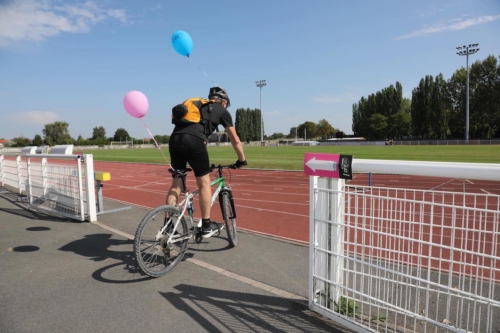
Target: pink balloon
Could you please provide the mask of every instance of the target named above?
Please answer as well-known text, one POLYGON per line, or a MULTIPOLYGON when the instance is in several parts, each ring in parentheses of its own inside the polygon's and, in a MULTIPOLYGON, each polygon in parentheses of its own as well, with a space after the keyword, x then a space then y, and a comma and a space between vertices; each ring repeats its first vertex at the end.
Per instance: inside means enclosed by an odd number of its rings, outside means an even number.
POLYGON ((148 110, 149 106, 148 100, 146 96, 142 92, 136 91, 131 91, 126 94, 123 102, 125 109, 127 113, 136 118, 141 118, 145 116, 148 110))

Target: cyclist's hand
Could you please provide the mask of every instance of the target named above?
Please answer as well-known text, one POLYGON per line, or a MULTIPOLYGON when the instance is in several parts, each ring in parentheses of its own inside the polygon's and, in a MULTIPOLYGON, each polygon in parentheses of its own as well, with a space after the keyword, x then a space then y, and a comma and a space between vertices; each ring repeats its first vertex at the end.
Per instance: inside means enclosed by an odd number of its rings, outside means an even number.
POLYGON ((238 168, 242 168, 240 167, 245 166, 247 165, 247 161, 246 160, 242 161, 237 160, 235 164, 235 166, 238 168))

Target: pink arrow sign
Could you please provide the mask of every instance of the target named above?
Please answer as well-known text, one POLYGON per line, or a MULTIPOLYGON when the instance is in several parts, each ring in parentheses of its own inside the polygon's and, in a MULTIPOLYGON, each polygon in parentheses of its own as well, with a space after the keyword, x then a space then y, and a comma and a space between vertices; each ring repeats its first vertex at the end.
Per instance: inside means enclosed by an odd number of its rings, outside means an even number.
POLYGON ((306 175, 326 177, 335 178, 339 178, 339 171, 338 164, 340 155, 336 154, 312 153, 305 153, 304 160, 304 170, 306 175))
POLYGON ((306 175, 315 176, 334 178, 352 179, 352 155, 327 154, 323 153, 305 153, 304 160, 304 171, 306 175))

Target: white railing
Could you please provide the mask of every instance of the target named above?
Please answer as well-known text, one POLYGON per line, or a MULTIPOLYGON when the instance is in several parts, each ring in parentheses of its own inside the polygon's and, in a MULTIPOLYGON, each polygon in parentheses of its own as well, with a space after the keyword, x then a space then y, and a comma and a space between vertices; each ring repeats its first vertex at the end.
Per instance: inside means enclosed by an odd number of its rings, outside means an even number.
POLYGON ((496 145, 500 144, 500 139, 480 139, 482 140, 471 139, 467 141, 465 140, 433 140, 431 139, 427 140, 423 140, 403 141, 394 141, 393 145, 496 145))
MULTIPOLYGON (((359 332, 495 332, 500 326, 500 195, 347 185, 342 180, 311 176, 310 181, 310 263, 309 308, 359 332)), ((500 181, 500 164, 447 163, 429 162, 352 160, 353 172, 374 172, 390 174, 419 175, 500 181)))
POLYGON ((82 155, 34 154, 6 154, 0 153, 0 186, 26 196, 30 208, 61 216, 72 218, 81 221, 96 221, 96 206, 93 163, 93 155, 82 155))

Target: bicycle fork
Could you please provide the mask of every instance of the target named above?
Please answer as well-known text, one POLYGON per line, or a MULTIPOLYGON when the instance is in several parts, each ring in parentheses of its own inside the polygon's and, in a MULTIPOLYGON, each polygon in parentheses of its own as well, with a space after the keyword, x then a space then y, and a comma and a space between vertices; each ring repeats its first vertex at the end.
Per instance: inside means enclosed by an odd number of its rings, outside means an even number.
POLYGON ((223 205, 222 194, 224 193, 228 193, 229 200, 231 208, 231 211, 233 216, 228 216, 228 218, 233 219, 237 218, 236 217, 236 212, 234 203, 234 199, 233 197, 231 188, 227 187, 222 189, 219 195, 219 202, 221 210, 222 212, 223 210, 223 205))

